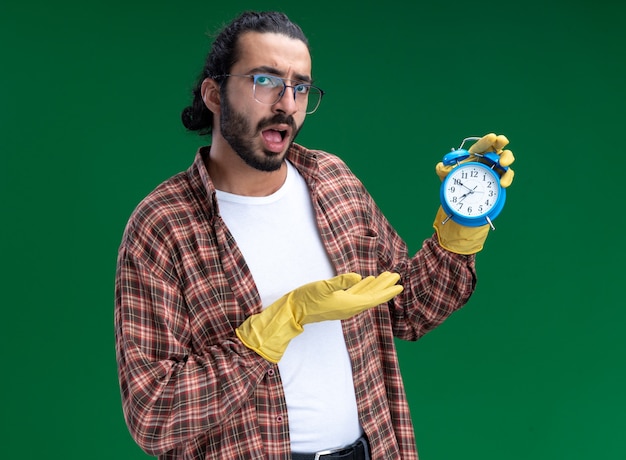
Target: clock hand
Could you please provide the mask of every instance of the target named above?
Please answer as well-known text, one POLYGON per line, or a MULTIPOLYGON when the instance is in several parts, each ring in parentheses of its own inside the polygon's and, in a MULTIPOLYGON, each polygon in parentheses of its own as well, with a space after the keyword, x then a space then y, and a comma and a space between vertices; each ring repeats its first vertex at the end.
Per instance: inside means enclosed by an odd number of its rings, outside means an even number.
POLYGON ((466 188, 471 191, 473 189, 471 189, 460 181, 461 180, 458 180, 458 184, 466 188))
MULTIPOLYGON (((468 188, 469 192, 466 193, 460 197, 459 201, 461 201, 469 195, 474 193, 474 192, 478 186, 475 186, 474 189, 469 189, 469 187, 465 187, 468 188)), ((462 183, 461 185, 463 185, 462 183)))

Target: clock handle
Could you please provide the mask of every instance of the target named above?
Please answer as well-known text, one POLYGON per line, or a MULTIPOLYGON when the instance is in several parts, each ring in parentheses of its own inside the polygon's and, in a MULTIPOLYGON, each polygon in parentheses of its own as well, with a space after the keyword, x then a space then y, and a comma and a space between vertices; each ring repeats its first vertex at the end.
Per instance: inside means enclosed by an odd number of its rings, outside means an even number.
POLYGON ((472 156, 485 159, 488 165, 493 169, 497 168, 499 173, 502 174, 509 169, 507 166, 503 166, 499 164, 500 157, 496 152, 476 153, 469 153, 469 151, 463 148, 466 142, 471 141, 477 141, 481 139, 481 137, 475 136, 471 136, 463 139, 458 149, 452 149, 452 151, 444 156, 443 163, 446 166, 450 166, 456 163, 456 164, 472 156))

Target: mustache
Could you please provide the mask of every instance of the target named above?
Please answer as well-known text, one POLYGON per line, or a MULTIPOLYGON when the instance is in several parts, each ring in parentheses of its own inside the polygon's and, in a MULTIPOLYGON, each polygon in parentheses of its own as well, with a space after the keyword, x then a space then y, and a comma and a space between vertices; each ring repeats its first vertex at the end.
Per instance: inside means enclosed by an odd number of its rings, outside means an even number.
POLYGON ((297 126, 295 121, 293 117, 282 114, 277 114, 269 118, 262 120, 258 123, 258 130, 260 131, 264 129, 265 127, 270 126, 276 124, 287 124, 295 131, 297 130, 297 126))

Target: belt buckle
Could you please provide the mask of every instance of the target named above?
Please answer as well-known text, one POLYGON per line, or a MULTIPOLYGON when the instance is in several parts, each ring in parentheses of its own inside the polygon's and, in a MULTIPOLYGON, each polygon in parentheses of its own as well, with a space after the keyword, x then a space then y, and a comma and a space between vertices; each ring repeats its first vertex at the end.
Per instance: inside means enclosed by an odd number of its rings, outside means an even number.
POLYGON ((315 454, 314 460, 324 460, 320 457, 333 454, 341 451, 346 450, 352 448, 353 450, 359 441, 363 446, 367 455, 368 449, 367 444, 364 437, 360 437, 355 443, 351 445, 332 449, 328 449, 320 451, 315 454))

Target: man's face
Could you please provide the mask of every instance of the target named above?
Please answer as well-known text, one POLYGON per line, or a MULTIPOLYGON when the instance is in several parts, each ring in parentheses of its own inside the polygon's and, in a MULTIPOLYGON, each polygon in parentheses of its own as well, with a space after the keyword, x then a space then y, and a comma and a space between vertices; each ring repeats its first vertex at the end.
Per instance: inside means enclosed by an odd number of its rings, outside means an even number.
MULTIPOLYGON (((229 77, 226 87, 226 93, 221 102, 220 123, 220 133, 231 147, 249 166, 262 171, 274 171, 281 167, 289 147, 295 139, 304 122, 306 114, 297 108, 291 88, 287 88, 282 98, 275 105, 263 104, 253 98, 253 82, 251 78, 237 77, 229 77)), ((231 74, 240 75, 260 73, 274 75, 293 81, 310 81, 311 61, 307 47, 302 41, 271 33, 258 33, 250 32, 240 37, 239 44, 241 55, 239 60, 231 70, 231 74)), ((287 85, 294 84, 288 81, 287 85)))

